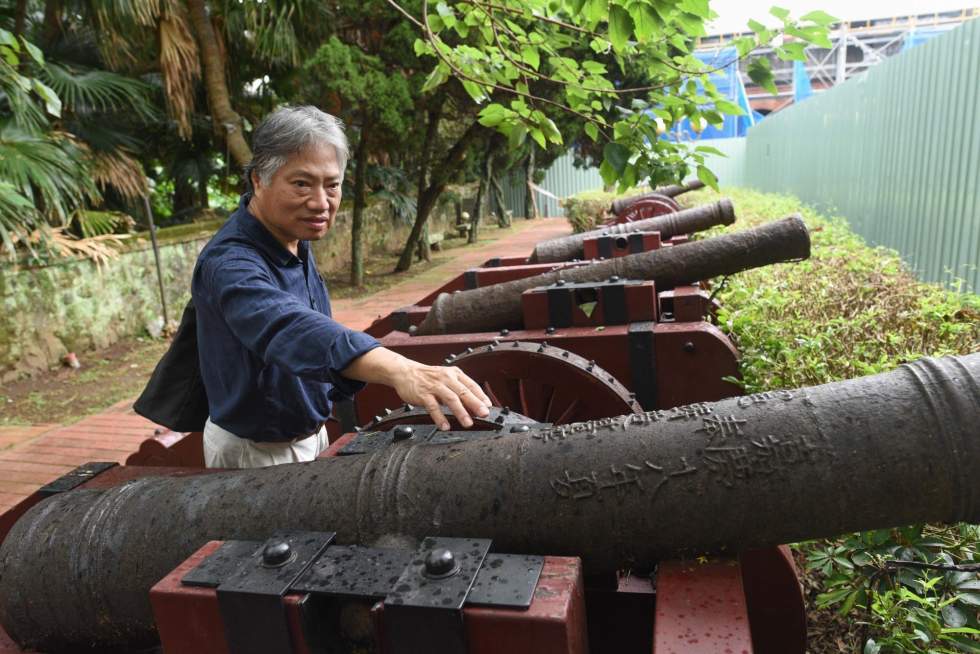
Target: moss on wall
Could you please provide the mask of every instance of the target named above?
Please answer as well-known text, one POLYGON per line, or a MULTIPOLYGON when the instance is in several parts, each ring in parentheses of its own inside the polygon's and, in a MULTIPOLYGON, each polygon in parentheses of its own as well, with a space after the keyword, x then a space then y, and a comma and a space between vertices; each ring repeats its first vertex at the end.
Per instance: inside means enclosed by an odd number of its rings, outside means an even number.
MULTIPOLYGON (((128 241, 118 256, 100 267, 88 260, 67 260, 41 267, 0 266, 0 384, 57 365, 65 354, 104 348, 122 339, 159 331, 162 324, 162 310, 153 251, 146 233, 128 241)), ((169 318, 176 322, 190 296, 190 283, 194 265, 199 252, 223 220, 158 229, 158 240, 169 318)), ((388 203, 371 203, 365 218, 365 250, 370 253, 399 251, 410 230, 410 225, 395 218, 388 203)), ((313 247, 318 264, 324 272, 350 267, 350 208, 345 206, 338 214, 335 227, 313 247)), ((430 220, 431 231, 447 231, 455 221, 454 204, 441 203, 430 220)), ((470 195, 473 189, 466 187, 463 194, 470 195)))

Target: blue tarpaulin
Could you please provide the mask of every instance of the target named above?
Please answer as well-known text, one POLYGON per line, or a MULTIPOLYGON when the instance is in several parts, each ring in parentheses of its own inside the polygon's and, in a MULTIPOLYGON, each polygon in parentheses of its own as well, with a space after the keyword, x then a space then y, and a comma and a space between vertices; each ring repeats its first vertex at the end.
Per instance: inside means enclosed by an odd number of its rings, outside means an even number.
MULTIPOLYGON (((710 79, 722 96, 741 107, 745 111, 745 115, 737 116, 726 115, 723 125, 719 128, 709 125, 699 134, 691 128, 690 122, 686 119, 671 131, 671 137, 680 140, 699 140, 745 136, 748 130, 756 121, 755 113, 751 110, 738 69, 738 56, 735 48, 722 48, 717 50, 697 52, 695 56, 711 68, 721 68, 710 75, 710 79)), ((698 81, 698 91, 703 93, 703 85, 698 81)))
POLYGON ((800 61, 793 61, 793 77, 794 103, 797 103, 809 97, 813 94, 812 86, 809 78, 806 72, 804 62, 800 61))
POLYGON ((949 29, 937 28, 917 28, 906 34, 902 49, 903 52, 914 47, 922 44, 936 36, 946 33, 949 29))

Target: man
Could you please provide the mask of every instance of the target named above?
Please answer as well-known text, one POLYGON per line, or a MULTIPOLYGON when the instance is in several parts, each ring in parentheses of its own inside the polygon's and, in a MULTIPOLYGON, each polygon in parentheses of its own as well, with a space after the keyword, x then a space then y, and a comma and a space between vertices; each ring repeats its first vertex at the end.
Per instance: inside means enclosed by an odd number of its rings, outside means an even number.
POLYGON ((282 108, 269 115, 253 133, 253 159, 246 168, 246 190, 239 207, 200 254, 193 276, 192 295, 197 314, 198 351, 210 415, 204 427, 205 460, 208 467, 254 467, 311 460, 327 445, 323 425, 330 414, 331 402, 354 395, 366 382, 390 385, 404 402, 424 407, 442 430, 450 426, 439 405, 446 405, 465 427, 473 424, 469 414, 487 416, 490 401, 479 386, 457 368, 422 365, 384 348, 371 336, 348 329, 331 319, 329 295, 315 267, 309 242, 323 237, 331 227, 341 201, 341 187, 348 154, 347 141, 339 120, 311 106, 282 108))

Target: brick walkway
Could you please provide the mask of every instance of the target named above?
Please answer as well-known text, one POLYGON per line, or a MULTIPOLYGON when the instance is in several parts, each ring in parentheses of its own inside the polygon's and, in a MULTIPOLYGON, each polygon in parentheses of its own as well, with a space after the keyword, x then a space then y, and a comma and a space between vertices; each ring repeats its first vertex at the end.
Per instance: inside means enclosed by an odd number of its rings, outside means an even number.
MULTIPOLYGON (((132 412, 130 399, 69 426, 49 424, 24 427, 0 427, 0 512, 4 511, 41 486, 89 461, 116 461, 121 463, 136 450, 141 442, 152 435, 156 425, 132 412)), ((492 257, 527 256, 536 242, 572 232, 569 224, 563 218, 531 221, 516 221, 514 229, 506 237, 472 247, 452 251, 453 257, 436 267, 377 294, 353 300, 338 300, 333 303, 334 318, 354 329, 364 329, 376 318, 416 301, 456 275, 492 257)))

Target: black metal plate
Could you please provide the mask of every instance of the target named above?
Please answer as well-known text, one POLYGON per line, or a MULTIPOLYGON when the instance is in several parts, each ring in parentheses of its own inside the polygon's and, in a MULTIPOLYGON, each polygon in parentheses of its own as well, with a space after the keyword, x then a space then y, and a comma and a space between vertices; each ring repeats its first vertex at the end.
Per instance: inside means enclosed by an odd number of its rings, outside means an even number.
POLYGON ((231 578, 244 563, 251 559, 264 544, 260 541, 226 541, 214 552, 200 563, 197 567, 186 573, 181 580, 182 584, 190 586, 215 588, 226 580, 231 578))
POLYGON ((308 593, 320 593, 340 596, 374 598, 383 598, 392 590, 402 573, 416 554, 410 550, 374 548, 359 546, 335 546, 331 547, 290 586, 290 590, 308 593))
POLYGON ((41 487, 37 492, 41 495, 45 497, 72 490, 110 468, 114 467, 119 464, 115 462, 88 462, 78 467, 70 472, 47 484, 41 487))
POLYGON ((223 583, 217 589, 217 599, 229 651, 238 654, 289 654, 292 650, 290 633, 282 598, 290 586, 327 547, 335 536, 334 532, 284 532, 275 535, 266 542, 283 541, 288 542, 293 556, 284 564, 277 567, 265 567, 262 561, 264 543, 223 583))
POLYGON ((657 372, 654 341, 654 332, 655 322, 637 322, 629 325, 628 334, 629 359, 633 386, 636 390, 637 400, 643 409, 649 411, 657 408, 656 404, 657 390, 657 372))
POLYGON ((530 606, 544 563, 544 558, 540 556, 497 554, 487 555, 478 573, 468 596, 466 604, 522 608, 526 608, 530 606))
MULTIPOLYGON (((367 431, 360 433, 340 450, 337 454, 342 455, 369 454, 386 448, 394 442, 393 430, 385 431, 367 431)), ((438 428, 434 425, 411 425, 414 430, 412 441, 417 442, 423 441, 438 428)))
POLYGON ((465 602, 474 580, 487 554, 491 543, 490 539, 426 537, 416 551, 408 565, 400 576, 392 592, 386 598, 385 605, 424 607, 460 610, 465 602), (431 579, 423 573, 426 555, 431 551, 439 548, 444 548, 452 551, 460 570, 453 576, 441 579, 431 579))

